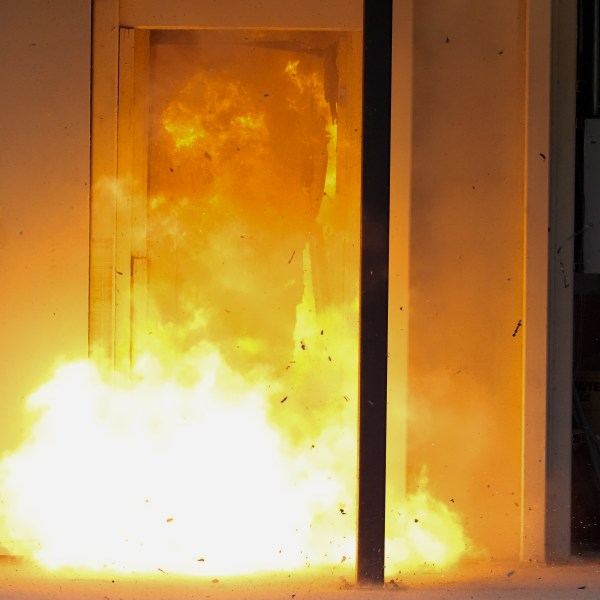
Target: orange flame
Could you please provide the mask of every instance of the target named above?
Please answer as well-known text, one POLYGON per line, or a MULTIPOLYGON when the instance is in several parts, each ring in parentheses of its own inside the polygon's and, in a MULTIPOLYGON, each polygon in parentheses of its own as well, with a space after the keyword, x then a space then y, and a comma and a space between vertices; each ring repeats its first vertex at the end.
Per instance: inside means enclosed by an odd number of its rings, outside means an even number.
POLYGON ((171 369, 154 355, 143 355, 135 366, 133 379, 106 375, 88 361, 62 365, 52 380, 28 398, 28 407, 39 414, 28 443, 0 463, 0 485, 3 492, 3 508, 12 539, 30 540, 34 558, 49 569, 66 566, 133 572, 154 572, 158 569, 175 573, 216 575, 297 569, 310 565, 338 563, 353 555, 353 520, 355 512, 352 485, 355 438, 352 426, 356 396, 346 379, 344 360, 330 361, 348 340, 332 318, 328 323, 332 341, 311 323, 315 315, 305 314, 297 319, 304 331, 294 360, 281 383, 255 380, 251 383, 227 366, 211 343, 201 344, 171 369), (317 394, 338 395, 325 405, 310 433, 298 433, 297 405, 309 384, 317 394), (330 368, 331 382, 300 381, 323 360, 330 368))
MULTIPOLYGON (((314 380, 302 385, 301 380, 326 356, 333 355, 340 364, 329 372, 338 383, 348 369, 334 345, 323 344, 320 332, 305 326, 312 316, 307 312, 299 319, 305 331, 287 385, 246 380, 226 365, 216 350, 207 343, 183 360, 185 375, 167 373, 158 358, 147 354, 137 363, 134 381, 102 375, 92 364, 81 362, 61 366, 53 379, 29 398, 28 407, 39 415, 28 442, 0 464, 0 484, 3 491, 3 508, 13 539, 31 540, 28 548, 39 563, 49 568, 70 567, 128 572, 168 572, 210 576, 301 569, 311 565, 335 565, 353 568, 355 551, 355 396, 353 388, 314 380), (295 404, 309 386, 313 392, 331 395, 331 401, 305 416, 302 423, 313 422, 315 433, 298 432, 295 404)), ((391 536, 386 542, 386 573, 449 568, 470 548, 457 514, 429 494, 424 474, 417 489, 390 510, 391 536)))
MULTIPOLYGON (((130 377, 104 372, 88 361, 65 365, 27 401, 38 418, 27 443, 0 463, 2 507, 9 539, 30 541, 17 550, 31 553, 43 566, 210 575, 301 569, 309 565, 342 565, 352 569, 355 554, 358 313, 357 189, 346 179, 344 195, 337 196, 338 145, 349 155, 348 140, 339 141, 322 74, 317 71, 318 53, 287 58, 284 52, 275 72, 261 82, 268 90, 216 72, 197 74, 158 110, 151 132, 150 187, 143 220, 148 245, 148 313, 141 323, 145 352, 136 356, 130 377), (265 107, 271 102, 285 112, 279 121, 265 107)), ((468 544, 455 514, 431 498, 422 485, 418 492, 399 500, 388 546, 387 570, 433 563, 446 566, 457 560, 468 544)))
POLYGON ((473 556, 477 553, 465 532, 459 515, 447 504, 437 499, 430 493, 427 469, 423 467, 416 485, 416 490, 408 494, 388 511, 388 538, 386 542, 387 570, 390 574, 400 574, 408 572, 440 571, 453 566, 462 556, 473 556))

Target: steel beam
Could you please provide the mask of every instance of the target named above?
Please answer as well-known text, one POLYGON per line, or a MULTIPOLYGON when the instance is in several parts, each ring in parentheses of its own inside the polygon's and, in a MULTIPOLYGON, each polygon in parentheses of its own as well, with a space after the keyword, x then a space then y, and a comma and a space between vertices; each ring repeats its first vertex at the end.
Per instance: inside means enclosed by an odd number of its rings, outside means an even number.
POLYGON ((359 585, 384 585, 384 567, 387 389, 388 313, 390 182, 391 68, 392 28, 392 0, 365 0, 363 28, 363 136, 362 159, 361 276, 359 437, 358 482, 357 581, 359 585))

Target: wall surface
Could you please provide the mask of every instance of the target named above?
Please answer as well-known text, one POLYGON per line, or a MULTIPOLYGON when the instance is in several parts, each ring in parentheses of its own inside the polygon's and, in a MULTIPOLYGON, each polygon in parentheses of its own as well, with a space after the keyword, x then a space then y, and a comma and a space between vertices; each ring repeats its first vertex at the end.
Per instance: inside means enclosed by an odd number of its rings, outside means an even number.
POLYGON ((459 512, 475 545, 496 558, 518 558, 520 533, 522 328, 517 332, 517 323, 522 319, 524 214, 525 4, 524 0, 448 0, 441 11, 438 1, 422 0, 414 3, 413 181, 411 207, 409 360, 408 367, 408 476, 427 466, 432 492, 459 512))
POLYGON ((48 379, 58 362, 87 356, 88 218, 90 63, 90 0, 23 0, 18 2, 0 1, 0 79, 3 83, 0 98, 0 270, 0 358, 2 376, 0 380, 0 455, 19 444, 24 432, 24 398, 48 379))

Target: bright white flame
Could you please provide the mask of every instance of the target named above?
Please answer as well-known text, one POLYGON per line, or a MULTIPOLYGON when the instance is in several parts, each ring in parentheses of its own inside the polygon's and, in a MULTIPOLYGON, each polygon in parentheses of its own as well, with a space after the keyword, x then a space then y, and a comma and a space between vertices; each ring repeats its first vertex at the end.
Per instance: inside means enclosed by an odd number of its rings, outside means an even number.
POLYGON ((401 573, 406 571, 441 570, 453 565, 464 555, 474 554, 472 543, 466 535, 459 516, 444 503, 432 496, 428 488, 429 484, 426 468, 423 468, 416 484, 416 490, 406 495, 404 499, 388 511, 390 539, 386 540, 386 564, 390 573, 401 573))
POLYGON ((217 352, 208 350, 196 356, 198 379, 188 387, 162 378, 156 361, 146 356, 143 379, 137 382, 106 381, 92 365, 84 362, 62 366, 52 381, 30 397, 29 406, 41 413, 28 445, 2 463, 0 472, 3 494, 15 536, 39 540, 35 558, 50 568, 66 565, 131 570, 220 574, 296 568, 311 561, 311 526, 316 513, 338 511, 340 486, 325 468, 319 468, 309 457, 294 453, 267 419, 266 390, 257 385, 251 387, 221 362, 217 352))

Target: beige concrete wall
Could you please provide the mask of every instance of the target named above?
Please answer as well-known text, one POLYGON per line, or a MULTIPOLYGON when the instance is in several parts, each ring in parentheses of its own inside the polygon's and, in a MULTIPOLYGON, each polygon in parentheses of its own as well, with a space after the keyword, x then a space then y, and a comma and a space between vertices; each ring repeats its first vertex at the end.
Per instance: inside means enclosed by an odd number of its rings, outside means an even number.
POLYGON ((523 279, 525 136, 525 23, 524 0, 449 0, 442 5, 434 0, 420 0, 414 3, 413 185, 411 203, 410 285, 408 475, 427 465, 433 493, 461 513, 468 533, 478 546, 497 559, 519 557, 521 474, 521 417, 522 329, 513 335, 522 314, 523 279))
POLYGON ((26 395, 46 380, 59 360, 85 357, 87 352, 88 221, 90 62, 90 0, 21 0, 0 2, 0 78, 2 89, 0 98, 0 287, 0 455, 21 441, 24 423, 23 402, 26 395))

